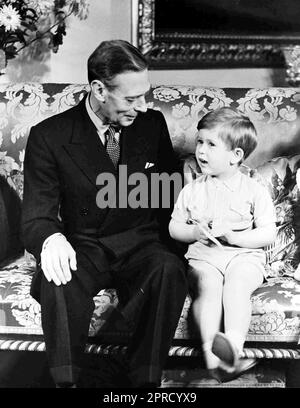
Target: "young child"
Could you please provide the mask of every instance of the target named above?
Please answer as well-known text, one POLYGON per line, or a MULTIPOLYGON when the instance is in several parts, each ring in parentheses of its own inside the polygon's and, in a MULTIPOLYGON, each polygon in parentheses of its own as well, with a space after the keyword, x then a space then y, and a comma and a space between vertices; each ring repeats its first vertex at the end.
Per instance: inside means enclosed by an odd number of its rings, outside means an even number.
POLYGON ((249 327, 251 316, 251 307, 250 296, 262 283, 264 279, 266 257, 262 248, 274 242, 276 235, 275 223, 276 219, 275 210, 269 193, 263 186, 240 171, 239 166, 253 151, 257 144, 256 130, 249 118, 230 108, 222 108, 205 115, 198 123, 195 156, 202 173, 198 178, 185 186, 180 193, 174 208, 169 226, 170 235, 175 239, 189 244, 188 250, 185 256, 190 264, 189 276, 194 297, 192 308, 195 320, 201 334, 203 351, 206 364, 212 376, 220 381, 229 381, 254 365, 256 360, 242 360, 240 357, 249 327), (224 334, 220 332, 223 316, 224 334))

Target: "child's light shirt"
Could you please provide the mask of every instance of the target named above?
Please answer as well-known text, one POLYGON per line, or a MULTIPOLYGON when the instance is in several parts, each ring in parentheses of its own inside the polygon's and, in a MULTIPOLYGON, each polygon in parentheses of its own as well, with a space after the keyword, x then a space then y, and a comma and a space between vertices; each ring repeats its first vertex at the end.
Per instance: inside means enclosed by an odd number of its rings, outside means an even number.
MULTIPOLYGON (((179 195, 172 214, 172 219, 178 222, 186 223, 190 220, 207 222, 212 229, 213 233, 221 228, 225 227, 234 231, 241 231, 250 230, 256 227, 261 227, 276 222, 276 213, 272 199, 267 189, 255 180, 244 174, 239 171, 228 180, 222 181, 215 177, 207 175, 202 175, 192 182, 186 185, 182 190, 179 195)), ((216 245, 208 246, 197 242, 190 244, 187 254, 185 255, 187 259, 195 259, 204 260, 212 264, 214 258, 217 267, 224 268, 234 256, 240 253, 250 253, 261 254, 265 261, 265 252, 261 249, 254 249, 235 247, 224 245, 225 251, 220 250, 216 245)))

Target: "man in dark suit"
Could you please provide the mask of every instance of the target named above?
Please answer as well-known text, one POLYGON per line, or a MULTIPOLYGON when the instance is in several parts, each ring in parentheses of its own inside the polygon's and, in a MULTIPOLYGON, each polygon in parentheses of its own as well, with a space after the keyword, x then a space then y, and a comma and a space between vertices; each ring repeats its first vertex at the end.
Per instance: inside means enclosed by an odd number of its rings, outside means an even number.
POLYGON ((146 60, 136 48, 123 40, 103 41, 88 59, 89 94, 77 106, 43 121, 31 129, 26 149, 24 167, 23 234, 26 249, 36 257, 39 265, 32 284, 32 295, 41 303, 42 323, 51 373, 57 386, 72 386, 77 383, 83 360, 83 353, 87 338, 90 320, 94 309, 93 297, 103 288, 114 287, 122 289, 123 315, 133 322, 134 333, 128 349, 131 386, 140 387, 146 384, 159 385, 162 371, 183 305, 187 290, 184 265, 167 244, 166 235, 170 208, 163 209, 151 208, 151 196, 142 208, 131 205, 129 197, 135 187, 127 185, 128 204, 103 206, 96 181, 99 176, 106 174, 114 175, 118 192, 120 178, 119 169, 126 169, 128 176, 143 173, 151 186, 151 175, 165 173, 172 174, 177 170, 176 161, 165 120, 161 112, 147 109, 145 96, 150 87, 146 60))

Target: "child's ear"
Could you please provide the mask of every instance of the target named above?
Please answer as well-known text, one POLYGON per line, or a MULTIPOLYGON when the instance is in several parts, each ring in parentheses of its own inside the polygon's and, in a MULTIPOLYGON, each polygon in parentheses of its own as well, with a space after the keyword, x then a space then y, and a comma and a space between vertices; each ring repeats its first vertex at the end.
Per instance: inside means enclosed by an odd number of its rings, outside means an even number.
POLYGON ((232 150, 233 156, 232 154, 231 164, 233 165, 238 164, 242 161, 244 157, 244 153, 243 149, 239 148, 235 148, 232 150))

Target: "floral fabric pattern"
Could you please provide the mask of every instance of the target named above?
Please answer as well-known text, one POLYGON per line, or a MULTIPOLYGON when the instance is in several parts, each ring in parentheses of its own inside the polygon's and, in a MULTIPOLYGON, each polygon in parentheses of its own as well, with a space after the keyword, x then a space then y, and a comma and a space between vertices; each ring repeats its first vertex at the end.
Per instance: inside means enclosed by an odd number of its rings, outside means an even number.
MULTIPOLYGON (((198 170, 193 165, 192 154, 194 150, 195 136, 199 119, 208 112, 223 106, 231 106, 239 109, 252 119, 258 131, 259 144, 251 159, 247 162, 243 171, 267 186, 276 206, 278 237, 274 245, 267 249, 269 279, 252 296, 253 313, 247 340, 257 341, 296 341, 299 337, 300 301, 300 284, 293 279, 293 273, 299 262, 299 238, 300 234, 299 191, 296 182, 296 172, 300 165, 300 155, 294 156, 300 150, 300 124, 299 117, 300 91, 295 88, 246 89, 238 88, 207 88, 191 86, 160 86, 153 87, 147 99, 148 107, 163 112, 169 129, 172 142, 177 153, 183 160, 187 157, 184 167, 196 177, 198 170)), ((90 89, 87 84, 53 84, 19 83, 0 85, 0 178, 5 181, 16 194, 21 202, 23 195, 23 166, 25 150, 30 127, 48 117, 70 108, 78 103, 90 89)), ((11 262, 4 264, 0 270, 0 333, 9 334, 42 335, 40 306, 30 295, 30 285, 35 266, 34 260, 27 254, 11 262)), ((108 289, 100 292, 94 299, 95 307, 90 326, 90 336, 98 336, 100 327, 102 333, 117 334, 124 338, 131 333, 118 308, 118 299, 115 289, 108 289)), ((199 338, 190 319, 191 297, 187 296, 177 328, 175 339, 199 338)))
POLYGON ((49 85, 45 86, 35 83, 27 83, 19 84, 6 84, 0 85, 0 175, 6 179, 8 184, 17 192, 21 199, 23 195, 23 166, 26 144, 30 128, 48 117, 61 112, 75 105, 81 100, 88 89, 88 85, 55 85, 49 89, 53 90, 50 94, 48 90, 49 85))
MULTIPOLYGON (((0 270, 0 333, 27 334, 37 334, 42 335, 43 333, 41 326, 41 309, 39 303, 30 296, 30 285, 35 269, 35 262, 32 257, 25 255, 0 270)), ((98 330, 102 327, 118 304, 118 300, 115 290, 111 289, 101 290, 94 299, 95 307, 90 325, 89 335, 92 336, 96 335, 98 330)))
MULTIPOLYGON (((251 300, 252 302, 252 317, 247 337, 247 341, 261 341, 292 342, 298 340, 300 332, 300 283, 291 278, 276 278, 269 280, 253 293, 251 300)), ((175 338, 198 338, 199 334, 194 330, 194 326, 191 323, 190 308, 192 300, 189 295, 186 299, 180 319, 177 328, 175 338)))
MULTIPOLYGON (((298 339, 300 332, 300 284, 291 277, 271 278, 252 294, 252 317, 247 339, 249 341, 262 341, 293 342, 298 339)), ((30 286, 35 267, 35 261, 27 255, 20 258, 0 270, 0 333, 42 335, 40 305, 30 295, 30 286)), ((115 336, 126 339, 130 334, 130 330, 118 308, 118 299, 115 289, 107 289, 102 291, 94 298, 95 308, 90 325, 89 333, 91 337, 98 336, 101 328, 101 337, 105 338, 115 336)), ((175 339, 195 339, 199 337, 192 322, 190 312, 191 298, 188 294, 178 324, 175 335, 175 339)))
MULTIPOLYGON (((288 152, 292 154, 300 143, 297 137, 297 120, 300 101, 300 93, 298 89, 288 88, 249 89, 235 88, 209 88, 190 86, 154 86, 147 98, 147 107, 164 112, 174 147, 180 157, 185 157, 194 152, 195 136, 199 119, 208 112, 219 107, 228 106, 240 109, 252 119, 258 131, 260 145, 253 154, 248 164, 252 167, 256 167, 266 161, 278 156, 282 153, 286 156, 288 152), (282 147, 282 140, 286 141, 282 147)), ((70 108, 78 103, 90 88, 87 84, 56 84, 18 83, 16 84, 0 84, 0 171, 19 194, 22 194, 22 178, 24 154, 30 127, 48 117, 70 108)))
POLYGON ((268 272, 268 276, 272 277, 289 276, 293 276, 296 269, 300 261, 300 226, 299 222, 300 218, 300 192, 296 182, 296 173, 300 165, 300 155, 294 155, 291 160, 284 158, 278 158, 257 168, 257 171, 254 176, 264 183, 269 190, 276 208, 277 222, 277 238, 275 244, 270 248, 268 248, 268 262, 267 266, 268 272))

